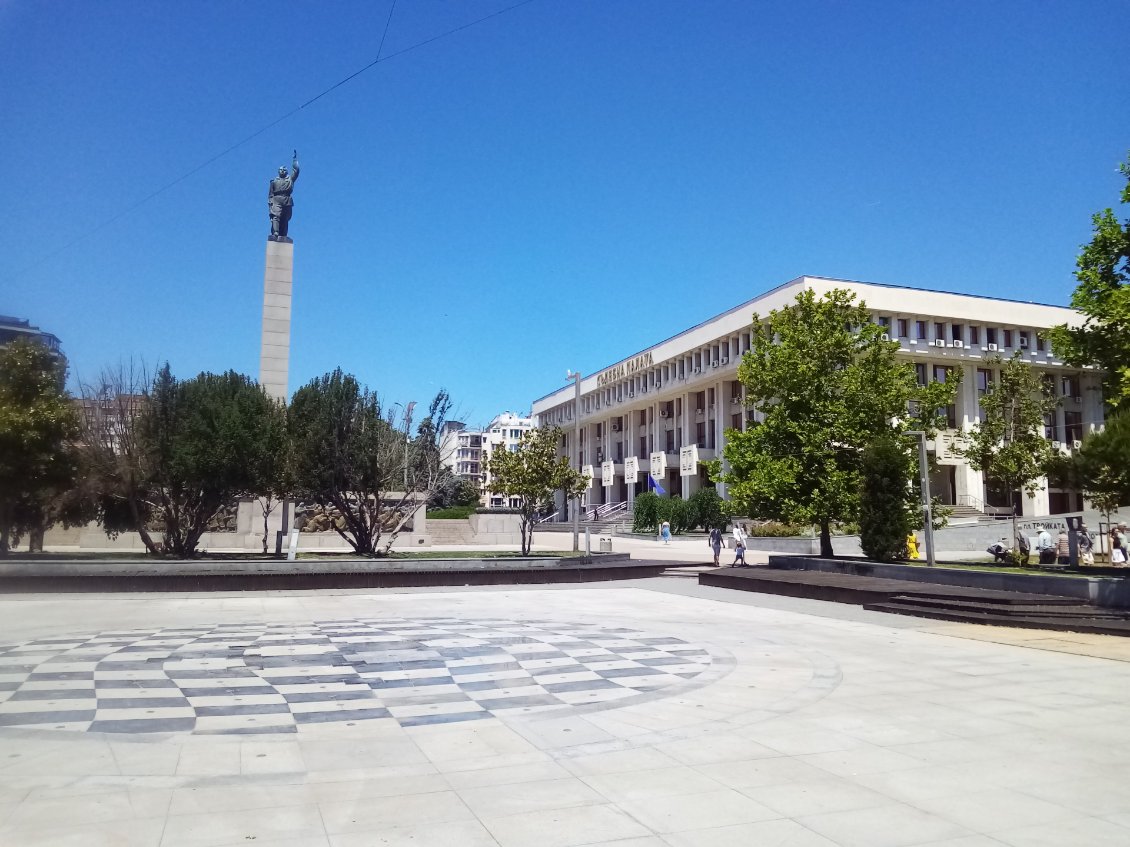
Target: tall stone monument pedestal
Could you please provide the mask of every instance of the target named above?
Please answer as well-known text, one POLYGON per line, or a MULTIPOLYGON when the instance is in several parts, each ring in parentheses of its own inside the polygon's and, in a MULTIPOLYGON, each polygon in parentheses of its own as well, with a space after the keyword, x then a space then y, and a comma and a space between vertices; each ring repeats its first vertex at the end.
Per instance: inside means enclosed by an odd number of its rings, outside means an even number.
MULTIPOLYGON (((266 250, 259 382, 271 397, 284 404, 289 400, 288 384, 293 272, 293 242, 288 239, 284 241, 268 240, 266 250)), ((282 536, 290 528, 293 505, 286 499, 268 517, 268 534, 268 548, 281 552, 282 536)), ((262 510, 256 502, 251 508, 256 517, 254 526, 262 528, 262 510)))
POLYGON ((293 242, 268 240, 266 253, 259 381, 270 396, 284 403, 289 399, 288 382, 291 314, 293 273, 293 242))

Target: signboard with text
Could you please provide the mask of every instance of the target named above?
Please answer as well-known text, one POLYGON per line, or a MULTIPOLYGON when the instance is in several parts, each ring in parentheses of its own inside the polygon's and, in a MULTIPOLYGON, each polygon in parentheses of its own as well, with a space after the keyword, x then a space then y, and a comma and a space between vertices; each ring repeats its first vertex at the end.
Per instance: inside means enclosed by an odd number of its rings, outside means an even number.
POLYGON ((638 481, 639 467, 639 462, 638 457, 632 456, 624 459, 624 474, 626 482, 630 484, 634 484, 638 481))
POLYGON ((614 484, 615 470, 615 465, 613 461, 604 461, 601 466, 602 472, 602 482, 603 486, 608 487, 614 484))
POLYGON ((681 448, 680 453, 680 476, 696 476, 698 473, 698 449, 697 445, 689 445, 681 448))
POLYGON ((650 454, 651 476, 657 480, 662 479, 666 471, 666 454, 662 452, 654 452, 650 454))
POLYGON ((584 465, 581 469, 582 474, 587 477, 587 488, 591 489, 593 480, 595 476, 593 465, 584 465))

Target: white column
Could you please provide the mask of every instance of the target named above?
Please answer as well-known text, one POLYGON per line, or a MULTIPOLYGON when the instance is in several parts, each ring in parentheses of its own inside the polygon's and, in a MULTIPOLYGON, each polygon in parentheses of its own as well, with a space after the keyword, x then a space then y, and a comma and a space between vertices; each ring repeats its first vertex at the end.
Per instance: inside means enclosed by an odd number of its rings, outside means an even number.
POLYGON ((293 270, 293 243, 268 241, 266 250, 259 381, 270 396, 285 403, 289 399, 288 380, 293 270))

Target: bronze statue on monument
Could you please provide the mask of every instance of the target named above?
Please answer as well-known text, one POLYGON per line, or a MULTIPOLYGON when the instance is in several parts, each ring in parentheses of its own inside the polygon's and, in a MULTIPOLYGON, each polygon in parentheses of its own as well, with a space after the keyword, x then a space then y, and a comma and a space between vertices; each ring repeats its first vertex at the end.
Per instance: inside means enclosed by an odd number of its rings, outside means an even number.
POLYGON ((293 207, 292 193, 294 184, 299 176, 299 166, 296 149, 293 153, 291 170, 289 175, 286 166, 281 166, 278 171, 278 176, 270 181, 268 195, 269 214, 271 225, 269 240, 292 243, 288 235, 288 229, 293 207))

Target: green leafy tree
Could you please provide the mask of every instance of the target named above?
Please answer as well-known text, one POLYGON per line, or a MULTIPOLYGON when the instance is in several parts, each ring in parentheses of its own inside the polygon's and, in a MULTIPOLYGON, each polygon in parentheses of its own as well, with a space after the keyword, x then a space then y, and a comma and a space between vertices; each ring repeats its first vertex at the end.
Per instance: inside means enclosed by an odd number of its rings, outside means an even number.
POLYGON ((1130 504, 1130 474, 1126 471, 1130 465, 1130 410, 1109 416, 1102 431, 1091 434, 1083 442, 1082 447, 1068 456, 1055 456, 1048 475, 1060 485, 1081 491, 1087 500, 1109 521, 1110 515, 1123 505, 1130 504))
POLYGON ((493 452, 488 462, 491 491, 504 497, 520 497, 521 542, 523 555, 528 554, 532 543, 533 528, 540 512, 550 505, 554 492, 562 490, 567 498, 579 497, 588 487, 588 477, 571 468, 567 457, 559 457, 556 450, 562 436, 559 428, 544 427, 527 431, 520 440, 516 451, 497 450, 493 452))
MULTIPOLYGON (((360 556, 386 556, 399 533, 406 527, 420 504, 426 503, 440 475, 438 452, 425 449, 426 441, 411 442, 410 421, 407 413, 398 421, 393 410, 384 410, 377 395, 338 368, 300 388, 292 399, 288 415, 296 494, 304 499, 340 511, 343 525, 333 528, 360 556)), ((443 401, 437 396, 437 413, 443 401)))
POLYGON ((633 512, 633 530, 637 532, 656 532, 661 522, 659 515, 660 499, 652 490, 638 494, 634 499, 633 512))
POLYGON ((700 488, 687 500, 692 510, 692 527, 700 527, 707 531, 713 528, 725 529, 729 518, 726 508, 726 502, 718 494, 714 488, 700 488))
POLYGON ((918 513, 918 496, 910 481, 915 463, 911 459, 908 444, 884 433, 865 447, 862 457, 859 521, 861 546, 865 556, 883 562, 895 561, 905 557, 907 536, 914 527, 918 513))
POLYGON ((837 288, 818 299, 812 291, 801 292, 792 306, 772 312, 766 321, 754 314, 750 351, 744 356, 738 372, 750 399, 765 419, 744 432, 729 429, 724 452, 729 470, 720 477, 737 512, 758 518, 819 526, 822 556, 833 556, 831 533, 833 523, 854 521, 858 517, 862 449, 876 437, 912 429, 933 430, 940 422, 937 410, 953 403, 958 380, 918 387, 913 365, 898 358, 899 343, 881 340, 882 328, 872 323, 869 309, 850 292, 837 288))
MULTIPOLYGON (((965 446, 956 449, 981 471, 988 481, 998 484, 1007 492, 1024 491, 1031 497, 1038 489, 1039 483, 1051 466, 1055 452, 1050 442, 1044 436, 1045 417, 1055 411, 1058 401, 1048 393, 1048 388, 1040 374, 1024 362, 1018 350, 1008 361, 995 356, 986 361, 987 367, 1000 367, 1000 378, 992 383, 979 400, 984 418, 970 430, 965 446)), ((1012 538, 1017 537, 1017 519, 1014 508, 1012 522, 1012 538)))
MULTIPOLYGON (((1079 255, 1075 274, 1078 284, 1071 298, 1071 307, 1086 316, 1081 326, 1060 325, 1052 329, 1049 334, 1053 347, 1066 363, 1077 366, 1094 365, 1103 371, 1105 400, 1112 408, 1123 409, 1130 408, 1130 218, 1120 223, 1111 208, 1092 216, 1093 237, 1079 255)), ((1120 171, 1128 179, 1120 197, 1122 204, 1130 204, 1130 162, 1120 165, 1120 171)))
POLYGON ((5 556, 16 537, 24 532, 41 533, 54 518, 52 507, 75 483, 79 471, 75 442, 80 432, 80 420, 74 404, 64 389, 65 362, 37 340, 17 339, 0 351, 0 556, 5 556))
POLYGON ((219 374, 203 373, 189 380, 177 380, 166 363, 149 381, 138 368, 104 374, 101 384, 85 393, 86 424, 84 445, 87 461, 98 479, 102 522, 108 533, 137 531, 149 554, 194 557, 202 535, 221 508, 263 491, 270 483, 262 476, 286 448, 281 406, 250 378, 234 372, 219 374), (158 527, 164 537, 159 541, 152 530, 158 527))

